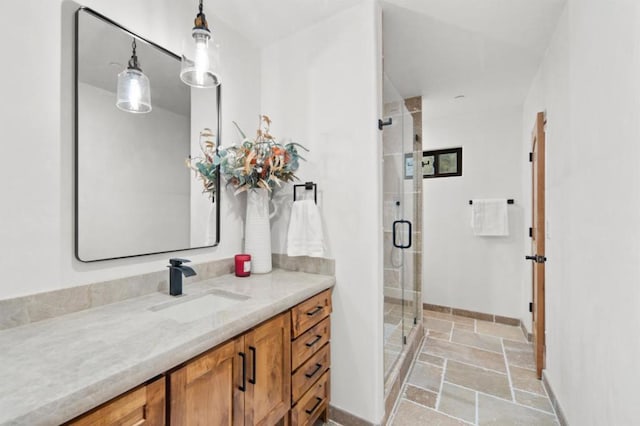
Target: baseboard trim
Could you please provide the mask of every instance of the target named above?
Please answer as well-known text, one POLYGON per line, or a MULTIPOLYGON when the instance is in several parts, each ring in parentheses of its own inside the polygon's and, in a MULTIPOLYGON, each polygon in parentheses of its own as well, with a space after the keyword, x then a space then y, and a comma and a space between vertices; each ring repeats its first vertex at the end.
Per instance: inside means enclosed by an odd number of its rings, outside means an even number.
POLYGON ((532 334, 528 332, 528 331, 525 326, 524 323, 521 322, 520 326, 522 331, 528 342, 532 342, 532 334))
POLYGON ((329 418, 340 425, 359 426, 377 426, 372 423, 354 415, 346 411, 334 406, 330 404, 329 409, 329 418))
POLYGON ((423 309, 466 317, 481 320, 498 323, 515 326, 521 326, 522 324, 519 319, 492 314, 473 311, 451 307, 448 306, 423 303, 423 309))
POLYGON ((542 376, 542 382, 544 387, 548 394, 561 426, 569 426, 563 411, 549 382, 545 371, 543 371, 542 376))

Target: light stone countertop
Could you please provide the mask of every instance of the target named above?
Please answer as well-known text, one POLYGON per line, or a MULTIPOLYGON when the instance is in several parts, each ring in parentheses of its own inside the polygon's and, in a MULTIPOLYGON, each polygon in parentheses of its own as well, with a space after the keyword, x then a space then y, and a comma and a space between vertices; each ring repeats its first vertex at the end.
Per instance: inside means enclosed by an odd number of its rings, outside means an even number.
POLYGON ((186 297, 175 298, 166 294, 156 293, 35 323, 0 331, 0 425, 53 425, 67 421, 123 393, 213 347, 237 335, 335 284, 334 276, 309 274, 276 269, 271 273, 243 278, 227 275, 185 286, 186 297), (251 297, 228 309, 184 324, 164 317, 149 309, 170 302, 179 302, 212 290, 217 289, 251 297))

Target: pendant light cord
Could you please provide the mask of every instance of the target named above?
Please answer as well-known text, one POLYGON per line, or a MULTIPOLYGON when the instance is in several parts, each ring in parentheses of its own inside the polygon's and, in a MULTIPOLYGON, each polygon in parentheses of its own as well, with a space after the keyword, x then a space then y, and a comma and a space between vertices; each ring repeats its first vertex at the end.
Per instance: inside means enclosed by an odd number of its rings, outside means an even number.
POLYGON ((132 55, 128 63, 128 69, 133 69, 140 70, 137 56, 136 51, 136 42, 135 37, 132 42, 132 55))

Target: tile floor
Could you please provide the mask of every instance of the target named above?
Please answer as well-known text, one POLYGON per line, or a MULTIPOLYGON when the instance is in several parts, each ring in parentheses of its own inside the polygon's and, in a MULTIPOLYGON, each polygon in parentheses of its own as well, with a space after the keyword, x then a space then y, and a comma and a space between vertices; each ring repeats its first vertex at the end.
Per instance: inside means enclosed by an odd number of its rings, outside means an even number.
POLYGON ((549 399, 541 383, 535 376, 532 345, 527 342, 520 328, 425 310, 424 314, 425 340, 422 348, 403 387, 402 393, 388 424, 393 426, 418 425, 533 425, 538 426, 559 424, 549 399))

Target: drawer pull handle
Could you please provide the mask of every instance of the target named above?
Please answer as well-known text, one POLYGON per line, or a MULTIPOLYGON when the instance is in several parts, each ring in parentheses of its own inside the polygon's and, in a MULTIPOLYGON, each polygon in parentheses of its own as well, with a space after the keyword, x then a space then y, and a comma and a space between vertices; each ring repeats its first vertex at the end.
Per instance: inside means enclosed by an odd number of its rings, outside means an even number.
POLYGON ((304 375, 308 378, 314 377, 313 376, 322 369, 322 364, 317 363, 315 369, 311 372, 304 375))
POLYGON ((311 414, 322 404, 323 400, 322 398, 318 397, 316 397, 316 402, 312 408, 306 410, 304 411, 308 414, 311 414))
POLYGON ((312 341, 308 342, 305 344, 307 347, 311 347, 315 345, 316 343, 322 339, 322 336, 320 335, 316 335, 316 336, 312 341))
POLYGON ((257 377, 256 370, 256 348, 250 345, 249 349, 252 353, 252 365, 253 377, 249 379, 249 383, 253 384, 254 386, 256 383, 256 375, 257 377))
POLYGON ((243 392, 247 391, 246 390, 246 357, 245 353, 241 352, 239 352, 239 356, 241 357, 242 361, 242 385, 238 388, 243 392))
POLYGON ((307 313, 308 316, 313 316, 319 312, 323 310, 323 306, 319 306, 321 305, 318 306, 312 310, 308 312, 307 313))

